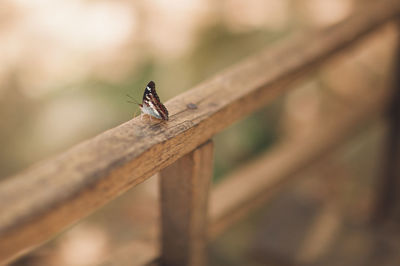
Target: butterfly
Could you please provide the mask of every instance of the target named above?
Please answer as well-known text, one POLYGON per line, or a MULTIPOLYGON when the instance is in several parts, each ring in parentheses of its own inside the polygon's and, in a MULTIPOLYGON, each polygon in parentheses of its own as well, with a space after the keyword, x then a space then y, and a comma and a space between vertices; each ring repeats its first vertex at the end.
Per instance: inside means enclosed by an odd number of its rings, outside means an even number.
POLYGON ((169 120, 168 111, 166 107, 162 104, 156 92, 155 87, 155 83, 151 80, 147 85, 144 92, 142 102, 141 104, 136 102, 130 95, 126 95, 130 98, 135 102, 130 102, 133 103, 138 104, 141 110, 141 119, 143 114, 147 114, 151 117, 149 118, 154 117, 158 119, 167 121, 169 120))

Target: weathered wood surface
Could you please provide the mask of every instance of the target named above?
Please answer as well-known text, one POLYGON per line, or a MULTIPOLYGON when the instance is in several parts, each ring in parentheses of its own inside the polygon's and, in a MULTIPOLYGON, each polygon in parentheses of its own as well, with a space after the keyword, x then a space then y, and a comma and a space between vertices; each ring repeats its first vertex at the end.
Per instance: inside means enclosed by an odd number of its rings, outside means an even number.
POLYGON ((206 260, 207 226, 208 197, 213 173, 213 143, 210 141, 205 144, 200 146, 171 165, 162 170, 160 174, 160 183, 162 232, 161 265, 186 266, 198 266, 207 265, 206 260))
POLYGON ((89 214, 112 199, 174 162, 234 122, 272 101, 286 90, 292 82, 317 66, 336 52, 346 47, 383 24, 395 18, 399 10, 400 2, 393 0, 384 0, 375 2, 347 21, 329 29, 307 34, 278 45, 272 49, 268 49, 250 58, 171 100, 165 103, 171 114, 169 123, 142 121, 136 118, 72 148, 66 152, 48 161, 40 163, 0 184, 0 261, 6 261, 42 243, 70 225, 89 214), (189 103, 197 104, 197 109, 187 107, 189 103))
MULTIPOLYGON (((293 181, 298 177, 322 163, 345 144, 344 142, 364 129, 366 125, 384 117, 385 109, 388 99, 387 90, 378 88, 381 93, 375 94, 368 99, 338 111, 337 115, 325 126, 313 132, 305 138, 300 138, 278 144, 263 155, 239 168, 220 182, 212 187, 209 202, 209 215, 208 232, 209 240, 212 240, 253 211, 270 200, 275 195, 287 184, 293 181)), ((154 250, 146 257, 155 263, 145 265, 160 265, 160 259, 153 260, 161 255, 154 250)), ((127 257, 135 251, 130 243, 128 247, 124 247, 123 257, 127 257)), ((120 251, 108 261, 119 261, 120 251)), ((139 263, 133 263, 129 265, 144 265, 139 263)))

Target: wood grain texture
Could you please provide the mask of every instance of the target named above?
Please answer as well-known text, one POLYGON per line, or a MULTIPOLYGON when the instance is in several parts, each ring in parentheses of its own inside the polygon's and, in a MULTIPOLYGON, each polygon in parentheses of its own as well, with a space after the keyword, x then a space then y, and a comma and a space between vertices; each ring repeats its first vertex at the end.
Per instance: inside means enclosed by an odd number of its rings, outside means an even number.
POLYGON ((72 148, 66 152, 49 160, 36 165, 0 184, 0 262, 7 261, 46 241, 64 229, 124 192, 138 184, 191 151, 231 124, 272 101, 286 90, 292 82, 316 67, 338 51, 348 46, 368 33, 397 16, 400 4, 394 0, 377 1, 346 21, 334 27, 295 38, 265 50, 167 102, 166 106, 170 113, 170 121, 161 123, 145 121, 136 118, 72 148), (195 103, 198 109, 188 108, 189 103, 195 103))
MULTIPOLYGON (((365 129, 366 124, 373 122, 377 119, 382 119, 388 99, 387 90, 379 88, 379 95, 375 94, 367 100, 351 106, 337 113, 336 119, 330 120, 329 125, 313 132, 306 138, 280 143, 256 159, 240 167, 222 181, 212 187, 209 202, 209 211, 208 236, 211 241, 254 210, 267 202, 287 184, 293 181, 298 177, 315 167, 319 167, 322 162, 344 144, 345 140, 365 129)), ((154 259, 160 255, 157 251, 147 258, 153 263, 145 265, 160 265, 160 259, 154 259)), ((129 257, 129 253, 134 252, 129 244, 130 250, 125 251, 124 257, 129 257)), ((119 254, 109 261, 118 261, 119 254)), ((131 265, 143 265, 137 263, 131 265)))
POLYGON ((210 141, 205 144, 197 148, 192 152, 184 156, 174 163, 161 171, 160 176, 160 184, 162 228, 162 240, 161 265, 176 266, 198 266, 207 265, 206 261, 207 223, 207 213, 208 197, 213 171, 213 143, 210 141))

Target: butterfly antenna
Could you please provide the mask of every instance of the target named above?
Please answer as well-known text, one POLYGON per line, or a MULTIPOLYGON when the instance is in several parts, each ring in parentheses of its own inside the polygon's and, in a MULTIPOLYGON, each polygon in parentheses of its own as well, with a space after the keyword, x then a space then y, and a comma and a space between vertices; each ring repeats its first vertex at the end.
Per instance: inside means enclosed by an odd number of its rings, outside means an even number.
POLYGON ((128 94, 125 95, 133 101, 126 101, 129 103, 133 103, 139 105, 140 105, 133 97, 128 94))

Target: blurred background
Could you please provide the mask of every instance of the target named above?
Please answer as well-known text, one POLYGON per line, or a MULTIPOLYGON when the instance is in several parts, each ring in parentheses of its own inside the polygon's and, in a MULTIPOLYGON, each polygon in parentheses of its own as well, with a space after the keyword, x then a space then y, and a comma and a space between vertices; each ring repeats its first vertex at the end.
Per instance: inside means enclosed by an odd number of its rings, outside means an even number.
MULTIPOLYGON (((293 35, 333 25, 345 19, 370 0, 175 0, 113 0, 1 0, 0 9, 0 180, 9 177, 32 164, 65 150, 73 145, 129 120, 139 112, 135 105, 127 103, 127 93, 140 101, 145 86, 150 79, 156 82, 158 95, 164 102, 244 58, 293 35)), ((290 184, 261 209, 210 244, 210 265, 365 265, 377 241, 363 225, 370 214, 386 127, 381 119, 372 120, 363 131, 316 167, 301 174, 306 177, 290 184)), ((279 143, 306 138, 325 121, 335 116, 337 110, 367 98, 377 97, 384 91, 392 73, 397 37, 395 26, 389 25, 361 42, 355 49, 342 53, 272 104, 246 119, 235 124, 215 137, 215 184, 241 165, 279 143)), ((158 234, 158 201, 157 180, 152 178, 106 206, 38 250, 12 265, 132 265, 132 257, 136 263, 144 262, 155 253, 158 234)), ((399 261, 399 240, 381 237, 382 252, 373 258, 386 259, 388 264, 399 261)))

